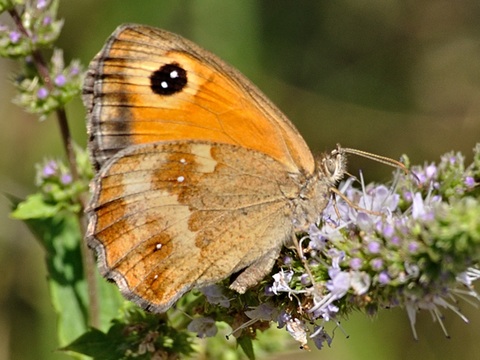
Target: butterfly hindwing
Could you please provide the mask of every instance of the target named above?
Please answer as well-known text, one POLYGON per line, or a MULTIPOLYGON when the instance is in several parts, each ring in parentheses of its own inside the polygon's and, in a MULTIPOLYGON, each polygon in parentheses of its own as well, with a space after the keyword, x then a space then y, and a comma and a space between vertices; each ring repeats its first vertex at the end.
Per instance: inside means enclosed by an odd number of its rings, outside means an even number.
POLYGON ((293 233, 291 197, 298 195, 298 180, 286 174, 281 164, 264 154, 234 145, 203 142, 164 142, 132 146, 114 156, 99 173, 93 187, 94 196, 88 211, 90 222, 88 237, 90 245, 96 249, 102 273, 115 281, 126 296, 143 306, 158 311, 164 311, 184 293, 190 289, 215 283, 247 267, 252 266, 231 286, 237 290, 243 290, 261 280, 270 269, 283 244, 293 233))

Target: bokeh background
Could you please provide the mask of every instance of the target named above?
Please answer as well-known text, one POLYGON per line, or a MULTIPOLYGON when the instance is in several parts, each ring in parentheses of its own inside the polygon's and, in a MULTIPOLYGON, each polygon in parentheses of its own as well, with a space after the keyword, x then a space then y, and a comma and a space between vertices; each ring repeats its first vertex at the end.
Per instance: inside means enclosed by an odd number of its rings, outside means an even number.
MULTIPOLYGON (((446 151, 462 151, 471 160, 471 150, 480 137, 480 2, 476 0, 367 0, 309 1, 265 0, 165 0, 161 1, 147 0, 63 0, 58 10, 66 25, 57 46, 65 49, 65 59, 78 58, 86 65, 117 25, 127 22, 137 22, 161 27, 181 34, 215 53, 239 69, 265 92, 292 120, 315 152, 332 149, 336 143, 396 158, 406 152, 414 164, 435 161, 446 151)), ((55 352, 55 316, 49 302, 42 248, 21 224, 8 218, 9 204, 3 197, 0 201, 0 359, 68 359, 65 355, 55 352)), ((462 301, 459 306, 471 321, 468 325, 451 312, 445 311, 445 323, 452 339, 446 339, 439 325, 426 313, 420 315, 416 324, 420 341, 413 340, 406 313, 399 309, 382 311, 374 321, 356 313, 342 323, 349 336, 337 330, 332 348, 308 353, 293 349, 290 354, 271 358, 326 359, 473 359, 479 357, 480 310, 462 301)), ((40 122, 11 103, 14 90, 10 80, 17 64, 0 58, 0 192, 24 196, 33 191, 34 164, 46 157, 64 157, 55 119, 40 122)), ((389 178, 392 170, 382 165, 351 157, 350 170, 353 174, 362 169, 368 181, 383 181, 389 178)), ((67 108, 70 124, 76 141, 85 146, 85 112, 79 99, 67 108)))

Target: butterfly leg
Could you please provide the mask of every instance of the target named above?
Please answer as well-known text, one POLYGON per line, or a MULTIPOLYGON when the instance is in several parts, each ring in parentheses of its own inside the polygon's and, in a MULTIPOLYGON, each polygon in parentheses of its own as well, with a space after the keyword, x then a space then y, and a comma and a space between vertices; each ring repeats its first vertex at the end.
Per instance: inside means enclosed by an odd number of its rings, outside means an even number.
POLYGON ((313 284, 315 284, 315 280, 305 256, 304 255, 302 247, 295 234, 293 234, 292 237, 292 243, 293 243, 297 253, 303 264, 306 271, 309 276, 312 283, 313 284))
POLYGON ((234 290, 241 294, 245 293, 247 289, 256 285, 270 272, 274 265, 280 253, 281 248, 281 247, 275 248, 268 252, 263 256, 249 266, 244 270, 240 274, 230 286, 230 289, 234 290))

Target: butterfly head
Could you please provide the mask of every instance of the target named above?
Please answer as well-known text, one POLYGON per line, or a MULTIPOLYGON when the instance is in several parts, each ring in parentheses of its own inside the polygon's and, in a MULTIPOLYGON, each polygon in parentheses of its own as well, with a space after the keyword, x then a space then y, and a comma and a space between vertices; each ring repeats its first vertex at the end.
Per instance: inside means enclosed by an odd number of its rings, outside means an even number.
POLYGON ((332 185, 336 184, 338 181, 342 179, 346 171, 346 166, 347 162, 346 153, 343 148, 339 147, 341 146, 337 144, 337 148, 330 153, 322 156, 319 162, 319 170, 324 176, 328 183, 332 185))

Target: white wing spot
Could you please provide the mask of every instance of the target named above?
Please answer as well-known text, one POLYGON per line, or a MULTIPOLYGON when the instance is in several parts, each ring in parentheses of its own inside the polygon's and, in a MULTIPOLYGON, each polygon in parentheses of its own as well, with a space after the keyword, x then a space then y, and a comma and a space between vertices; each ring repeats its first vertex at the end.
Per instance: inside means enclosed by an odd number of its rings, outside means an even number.
POLYGON ((177 179, 177 181, 181 183, 182 182, 186 179, 185 178, 184 176, 179 176, 177 179))
POLYGON ((162 248, 162 244, 158 243, 157 243, 155 247, 157 249, 155 250, 160 250, 162 248))
POLYGON ((168 83, 166 81, 162 81, 160 85, 161 85, 161 87, 165 89, 168 88, 168 83))
POLYGON ((180 158, 180 163, 185 164, 186 164, 186 161, 183 157, 181 160, 180 158))
POLYGON ((178 77, 179 76, 177 71, 173 71, 170 73, 170 77, 173 79, 178 77))
POLYGON ((154 276, 154 280, 158 279, 158 274, 157 274, 155 275, 154 276))

